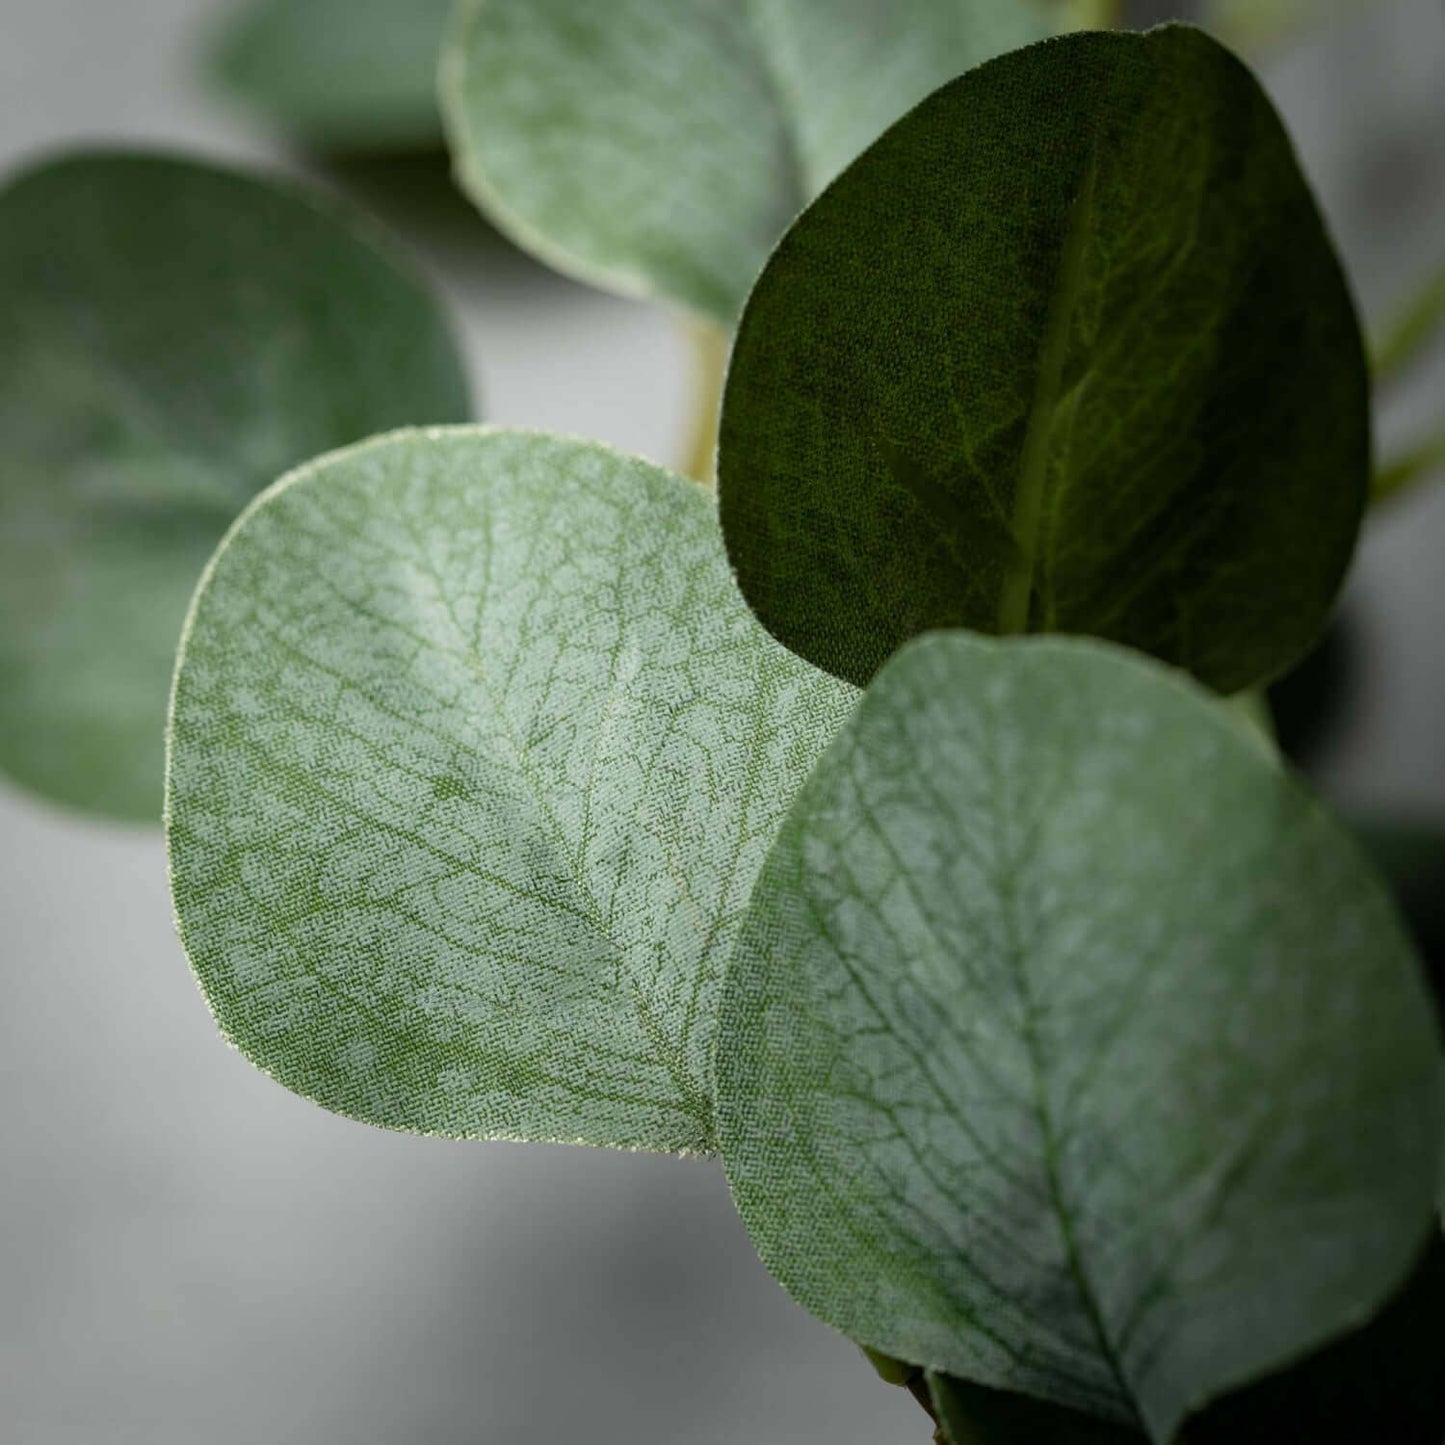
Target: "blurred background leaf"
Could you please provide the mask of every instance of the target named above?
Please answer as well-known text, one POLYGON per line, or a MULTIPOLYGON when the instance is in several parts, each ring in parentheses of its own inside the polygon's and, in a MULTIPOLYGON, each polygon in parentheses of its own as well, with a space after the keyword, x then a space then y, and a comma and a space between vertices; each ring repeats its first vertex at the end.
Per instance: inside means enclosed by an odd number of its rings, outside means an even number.
POLYGON ((311 147, 344 152, 409 150, 439 146, 442 138, 436 83, 437 61, 443 34, 453 7, 452 0, 233 0, 233 8, 212 44, 211 69, 217 81, 260 116, 311 147))
POLYGON ((165 155, 82 153, 29 170, 0 191, 0 666, 0 769, 48 798, 124 819, 160 821, 165 703, 187 601, 222 534, 257 490, 313 455, 403 423, 463 421, 470 413, 470 389, 448 320, 384 235, 339 203, 294 185, 165 155))

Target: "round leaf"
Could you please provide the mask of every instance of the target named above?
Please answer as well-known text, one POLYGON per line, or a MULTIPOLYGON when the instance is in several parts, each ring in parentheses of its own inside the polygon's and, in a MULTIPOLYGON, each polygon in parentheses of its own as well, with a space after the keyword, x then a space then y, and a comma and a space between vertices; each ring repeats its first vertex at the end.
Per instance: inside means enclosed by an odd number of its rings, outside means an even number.
POLYGON ((167 822, 174 897, 183 940, 222 1029, 254 1062, 296 1091, 368 1122, 437 1134, 554 1140, 700 1153, 714 1147, 710 1060, 720 975, 759 866, 789 800, 856 697, 852 689, 794 659, 759 627, 732 586, 709 497, 689 482, 598 446, 521 433, 460 429, 394 435, 320 460, 279 483, 236 526, 197 593, 179 663, 172 708, 167 822))
POLYGON ((1134 1423, 1165 1441, 1191 1408, 1368 1318, 1406 1273, 1431 1227, 1441 1123, 1438 1038, 1417 963, 1386 894, 1343 829, 1204 693, 1177 674, 1105 644, 1043 639, 1001 644, 948 633, 916 641, 884 669, 799 796, 763 869, 730 966, 718 1027, 718 1101, 722 1152, 741 1214, 768 1268, 807 1308, 869 1347, 954 1375, 1134 1423))
POLYGON ((1353 550, 1370 476, 1368 384, 1362 339, 1341 268, 1279 119, 1249 71, 1200 31, 1172 25, 1146 34, 1079 33, 1000 58, 945 86, 886 133, 804 213, 776 250, 747 304, 730 365, 721 425, 718 477, 726 542, 745 595, 767 627, 800 655, 861 684, 908 638, 933 627, 1078 633, 1116 639, 1184 667, 1223 692, 1259 684, 1300 656, 1323 625, 1353 550))
POLYGON ((314 144, 339 149, 398 149, 440 144, 442 134, 435 82, 439 54, 453 0, 255 0, 234 15, 220 37, 213 63, 218 78, 237 95, 314 144))
POLYGON ((469 390, 453 340, 433 300, 378 239, 331 206, 287 186, 170 157, 101 154, 73 156, 26 173, 0 191, 0 768, 46 797, 125 818, 159 818, 166 695, 186 605, 207 558, 234 517, 261 486, 306 457, 400 423, 465 420, 469 390))
POLYGON ((1050 30, 1043 6, 1024 0, 615 0, 465 0, 443 63, 443 107, 461 182, 500 228, 558 268, 624 294, 659 296, 731 326, 770 249, 802 205, 883 128, 946 79, 1008 48, 1038 39, 1050 30))

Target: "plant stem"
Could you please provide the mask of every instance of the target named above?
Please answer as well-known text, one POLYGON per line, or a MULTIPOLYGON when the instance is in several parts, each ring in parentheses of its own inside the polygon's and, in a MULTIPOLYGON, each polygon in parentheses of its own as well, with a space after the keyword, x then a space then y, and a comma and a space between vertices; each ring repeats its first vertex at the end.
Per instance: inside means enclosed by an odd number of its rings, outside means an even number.
POLYGON ((1380 0, 1336 0, 1330 5, 1315 0, 1217 0, 1204 23, 1231 46, 1256 52, 1275 51, 1298 40, 1324 24, 1342 22, 1376 4, 1380 0))
POLYGON ((1268 696, 1264 689, 1256 689, 1237 694, 1224 700, 1223 706, 1230 711, 1272 758, 1278 759, 1280 755, 1276 727, 1268 696))
POLYGON ((925 1371, 921 1368, 879 1353, 864 1346, 859 1346, 882 1380, 890 1384, 906 1389, 925 1412, 935 1427, 934 1440, 937 1445, 949 1445, 945 1430, 935 1411, 925 1371))
POLYGON ((684 464, 685 473, 704 486, 711 486, 715 480, 715 460, 721 399, 731 339, 729 334, 713 323, 692 319, 686 323, 694 354, 693 369, 694 406, 684 464))
POLYGON ((1375 473, 1371 489, 1371 502, 1377 504, 1392 500, 1438 471, 1445 470, 1445 429, 1442 429, 1388 462, 1375 473))
POLYGON ((1445 338, 1445 265, 1442 265, 1399 309, 1382 330, 1373 347, 1373 373, 1378 384, 1398 378, 1434 343, 1445 338))
POLYGON ((1124 5, 1123 0, 1073 0, 1073 27, 1079 30, 1102 30, 1118 28, 1122 25, 1124 5))

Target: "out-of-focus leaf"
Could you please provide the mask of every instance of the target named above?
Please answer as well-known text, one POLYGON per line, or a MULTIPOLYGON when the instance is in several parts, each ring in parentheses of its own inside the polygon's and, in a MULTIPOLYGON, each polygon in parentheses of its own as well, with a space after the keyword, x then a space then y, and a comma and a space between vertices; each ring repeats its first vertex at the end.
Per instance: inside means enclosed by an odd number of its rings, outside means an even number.
POLYGON ((435 86, 439 52, 453 0, 252 0, 235 11, 218 40, 212 62, 217 78, 240 98, 310 144, 345 150, 400 150, 440 144, 443 135, 435 86))
POLYGON ((159 820, 165 700, 187 600, 225 528, 259 488, 310 455, 407 422, 462 421, 469 412, 468 386, 453 339, 436 304, 380 237, 332 204, 287 185, 160 155, 82 154, 29 170, 0 191, 0 769, 48 798, 124 818, 159 820))
POLYGON ((609 289, 665 299, 731 327, 768 252, 796 212, 887 125, 945 80, 1005 50, 1038 39, 1062 20, 1056 8, 1026 0, 653 0, 465 0, 444 56, 444 115, 461 183, 499 226, 550 264, 609 289))

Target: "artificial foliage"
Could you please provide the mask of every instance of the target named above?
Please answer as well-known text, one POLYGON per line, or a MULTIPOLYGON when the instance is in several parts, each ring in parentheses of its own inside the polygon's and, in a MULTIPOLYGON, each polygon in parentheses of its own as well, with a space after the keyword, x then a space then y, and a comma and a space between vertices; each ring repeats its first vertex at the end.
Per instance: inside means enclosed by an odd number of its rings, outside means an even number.
POLYGON ((655 296, 730 327, 768 253, 799 209, 885 127, 945 80, 993 55, 1048 34, 1059 18, 1046 0, 627 0, 593 6, 572 0, 470 0, 459 7, 441 69, 445 116, 460 182, 496 223, 547 262, 623 294, 655 296))
POLYGON ((71 154, 27 170, 0 189, 0 663, 0 770, 43 796, 124 819, 159 820, 166 697, 186 604, 210 553, 242 507, 280 472, 316 453, 405 422, 464 422, 471 412, 470 389, 446 318, 386 236, 330 198, 287 184, 173 155, 102 151, 71 154))
POLYGON ((1157 664, 1091 641, 1039 639, 1002 644, 951 632, 913 642, 882 670, 789 811, 754 891, 728 973, 719 1023, 718 1090, 722 1152, 738 1207, 769 1269, 813 1312, 886 1354, 1144 1426, 1168 1440, 1187 1414, 1226 1387, 1295 1357, 1377 1308, 1407 1273, 1433 1226, 1440 1110, 1436 1025, 1418 965, 1389 898, 1349 835, 1216 702, 1157 664))
POLYGON ((856 692, 789 654, 759 626, 733 587, 708 500, 693 483, 600 446, 520 432, 464 428, 393 434, 309 464, 266 493, 235 527, 199 588, 181 649, 171 716, 167 825, 172 882, 182 936, 223 1029, 259 1066, 326 1106, 376 1123, 447 1135, 565 1141, 704 1154, 716 1148, 710 1068, 720 981, 757 872, 791 798, 853 702, 856 692))
POLYGON ((437 57, 452 8, 452 0, 238 0, 211 42, 208 69, 220 89, 310 147, 331 152, 404 152, 437 147, 442 137, 435 78, 437 57))
POLYGON ((797 652, 861 685, 907 637, 936 626, 1000 633, 1054 631, 1114 638, 1186 668, 1224 692, 1261 683, 1297 659, 1324 626, 1348 562, 1367 495, 1370 464, 1369 388, 1363 344, 1343 273, 1284 130, 1259 84, 1238 59, 1198 30, 1169 26, 1147 34, 1078 33, 1000 58, 951 82, 884 135, 803 213, 767 263, 741 321, 722 412, 719 477, 723 526, 742 590, 772 631, 797 652))
MULTIPOLYGON (((1197 29, 1067 34, 1075 9, 1043 0, 460 0, 440 60, 441 95, 459 179, 498 225, 563 270, 736 327, 721 402, 716 491, 591 442, 462 422, 467 388, 437 308, 371 233, 290 188, 163 158, 82 157, 33 171, 0 195, 0 766, 42 793, 103 814, 152 812, 164 775, 166 844, 180 937, 223 1034, 278 1081, 341 1114, 416 1132, 719 1155, 742 1219, 772 1275, 922 1404, 942 1445, 1276 1445, 1295 1440, 1437 1445, 1444 1436, 1441 1025, 1415 939, 1363 847, 1280 756, 1259 689, 1313 645, 1334 609, 1371 491, 1371 375, 1348 282, 1281 121, 1243 60, 1197 29)), ((382 141, 429 53, 422 20, 384 65, 396 6, 360 9, 334 94, 314 90, 306 53, 349 22, 315 0, 269 0, 244 23, 247 85, 322 138, 382 141)), ((1411 365, 1439 326, 1430 286, 1375 355, 1379 383, 1411 365)), ((1428 440, 1374 473, 1375 495, 1397 494, 1434 465, 1428 440)), ((1392 834, 1405 878, 1419 840, 1392 834)))

